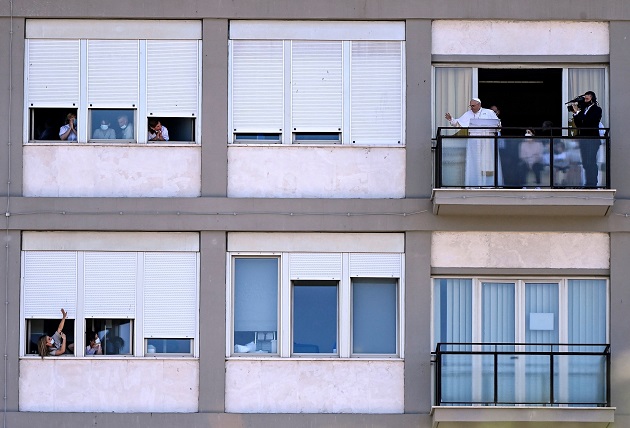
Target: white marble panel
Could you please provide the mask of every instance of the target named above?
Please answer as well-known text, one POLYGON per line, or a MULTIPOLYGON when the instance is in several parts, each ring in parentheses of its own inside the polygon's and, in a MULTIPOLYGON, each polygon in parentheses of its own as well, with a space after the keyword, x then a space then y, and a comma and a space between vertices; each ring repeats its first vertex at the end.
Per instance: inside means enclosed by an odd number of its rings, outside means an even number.
POLYGON ((435 20, 432 26, 432 54, 453 55, 609 55, 609 25, 604 22, 548 21, 505 21, 435 20))
POLYGON ((228 197, 308 198, 403 198, 405 194, 405 149, 401 147, 360 147, 338 146, 331 147, 289 146, 232 146, 228 148, 228 197))
POLYGON ((400 361, 351 360, 325 361, 303 360, 231 360, 226 363, 226 412, 241 413, 404 413, 404 363, 400 361))
POLYGON ((513 232, 436 232, 432 234, 431 267, 509 268, 559 268, 610 269, 610 248, 609 235, 605 233, 513 232))
POLYGON ((83 144, 59 144, 57 145, 24 145, 23 167, 24 196, 53 197, 196 197, 200 196, 201 180, 201 147, 196 145, 184 146, 118 146, 83 144))
POLYGON ((197 360, 185 359, 109 359, 95 357, 82 359, 61 357, 62 358, 25 358, 20 361, 19 392, 19 411, 54 412, 115 412, 119 413, 148 412, 162 413, 167 412, 191 413, 198 411, 199 380, 199 365, 197 360))

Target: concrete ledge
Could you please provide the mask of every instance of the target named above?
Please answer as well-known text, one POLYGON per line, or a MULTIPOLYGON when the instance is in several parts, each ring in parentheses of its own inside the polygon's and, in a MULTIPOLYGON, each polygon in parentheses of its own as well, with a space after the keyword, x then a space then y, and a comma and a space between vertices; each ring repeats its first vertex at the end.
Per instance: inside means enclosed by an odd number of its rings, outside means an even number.
POLYGON ((614 203, 615 189, 482 189, 461 189, 436 189, 432 190, 433 213, 437 215, 531 215, 554 216, 604 216, 608 214, 614 203))
POLYGON ((469 406, 440 406, 432 408, 433 428, 476 428, 509 425, 510 428, 526 428, 549 426, 552 422, 554 427, 573 427, 604 428, 614 421, 615 407, 517 407, 511 406, 507 407, 469 406))

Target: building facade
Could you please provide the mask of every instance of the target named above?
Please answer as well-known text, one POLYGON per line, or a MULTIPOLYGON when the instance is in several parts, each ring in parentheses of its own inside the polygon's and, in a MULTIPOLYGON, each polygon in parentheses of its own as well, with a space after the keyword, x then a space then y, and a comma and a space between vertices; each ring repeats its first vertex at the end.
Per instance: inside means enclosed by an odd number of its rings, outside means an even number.
POLYGON ((6 120, 0 146, 5 214, 4 305, 0 338, 5 356, 0 378, 4 387, 3 426, 230 426, 545 427, 550 426, 621 427, 630 425, 630 386, 626 381, 628 276, 630 171, 622 165, 630 150, 622 141, 630 125, 624 116, 630 91, 630 9, 624 1, 468 3, 457 0, 442 2, 299 2, 170 3, 138 4, 67 2, 45 10, 34 1, 0 5, 1 84, 0 113, 6 120), (593 164, 597 166, 597 186, 586 186, 584 168, 588 138, 574 132, 566 101, 592 89, 603 111, 593 164), (472 97, 500 107, 501 134, 464 134, 449 131, 443 114, 463 115, 472 97), (75 348, 62 356, 38 357, 37 339, 56 330, 63 308, 69 313, 63 329, 75 348), (520 160, 529 144, 539 147, 542 179, 510 161, 509 146, 520 160), (87 355, 92 333, 99 335, 104 355, 87 355), (535 128, 538 138, 521 139, 525 128, 535 128), (552 122, 549 135, 541 123, 552 122))

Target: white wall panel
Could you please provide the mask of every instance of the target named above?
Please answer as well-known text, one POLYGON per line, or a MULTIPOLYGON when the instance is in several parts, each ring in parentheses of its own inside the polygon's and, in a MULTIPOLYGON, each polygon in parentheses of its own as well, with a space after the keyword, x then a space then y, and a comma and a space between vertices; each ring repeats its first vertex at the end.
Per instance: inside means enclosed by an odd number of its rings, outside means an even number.
POLYGON ((256 361, 241 361, 231 360, 226 363, 225 402, 226 412, 242 413, 404 413, 404 363, 400 361, 256 361))
POLYGON ((155 413, 178 412, 192 413, 198 411, 199 389, 199 362, 191 359, 109 359, 97 357, 73 358, 23 358, 19 363, 19 410, 37 412, 97 412, 120 413, 151 412, 155 413))
POLYGON ((454 55, 609 55, 609 23, 601 22, 551 21, 501 21, 481 20, 477 21, 463 20, 434 20, 432 27, 432 54, 454 55))
POLYGON ((405 150, 401 147, 311 147, 294 145, 287 147, 270 146, 228 147, 228 197, 283 197, 298 198, 313 197, 336 198, 405 198, 405 150))
POLYGON ((196 197, 200 196, 201 180, 201 155, 199 146, 180 146, 175 148, 168 146, 121 146, 91 145, 73 146, 65 145, 28 145, 23 147, 24 183, 23 188, 24 196, 75 197, 114 197, 118 196, 137 197, 196 197))
POLYGON ((231 232, 228 235, 228 251, 232 252, 241 251, 282 252, 360 252, 364 253, 395 252, 404 253, 404 234, 400 233, 270 233, 231 232))
POLYGON ((512 268, 545 268, 610 269, 610 243, 609 235, 604 233, 508 232, 436 232, 432 234, 431 267, 512 268))

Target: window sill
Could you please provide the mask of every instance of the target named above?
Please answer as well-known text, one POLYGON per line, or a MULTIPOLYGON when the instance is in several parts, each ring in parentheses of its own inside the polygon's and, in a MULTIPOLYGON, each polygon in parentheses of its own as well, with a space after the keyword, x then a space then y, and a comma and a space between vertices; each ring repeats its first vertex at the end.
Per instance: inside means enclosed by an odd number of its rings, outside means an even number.
POLYGON ((388 357, 382 356, 350 357, 324 356, 321 357, 303 356, 282 357, 278 356, 266 356, 259 354, 255 356, 234 356, 226 357, 226 361, 289 361, 356 361, 379 361, 402 362, 405 360, 397 356, 388 357))
POLYGON ((184 146, 188 147, 193 146, 200 146, 200 144, 195 142, 168 142, 160 143, 152 142, 140 143, 133 141, 126 141, 114 142, 92 141, 85 143, 57 141, 29 141, 22 144, 25 146, 83 146, 128 147, 180 147, 184 146))
POLYGON ((340 148, 344 148, 348 149, 353 148, 394 148, 405 149, 405 144, 351 144, 329 143, 307 143, 303 142, 290 144, 276 143, 269 143, 257 142, 255 143, 228 143, 228 146, 237 147, 262 147, 267 146, 275 148, 340 148))

